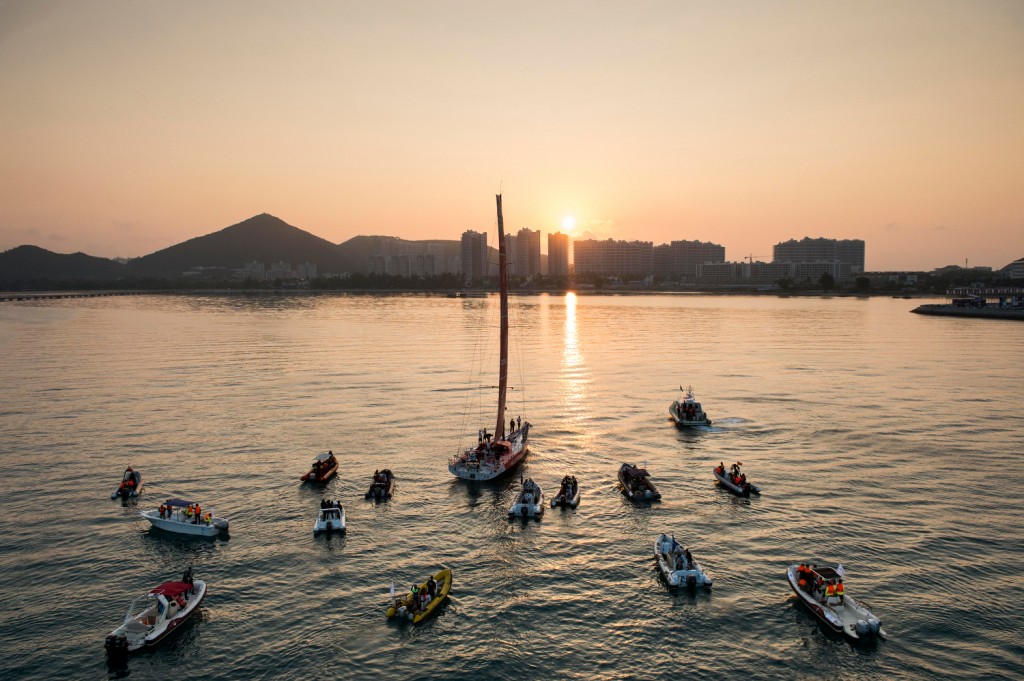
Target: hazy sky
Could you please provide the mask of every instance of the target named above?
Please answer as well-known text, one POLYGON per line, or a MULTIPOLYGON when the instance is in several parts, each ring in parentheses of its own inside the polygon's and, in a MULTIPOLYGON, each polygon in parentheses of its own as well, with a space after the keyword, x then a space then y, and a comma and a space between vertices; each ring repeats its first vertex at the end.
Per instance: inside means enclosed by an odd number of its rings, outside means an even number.
POLYGON ((865 239, 868 269, 927 269, 962 262, 999 267, 1024 255, 1024 3, 1019 0, 794 2, 362 2, 50 1, 0 2, 0 251, 28 242, 56 251, 111 256, 139 256, 266 212, 336 243, 362 233, 411 238, 456 238, 466 229, 492 229, 495 192, 505 191, 506 227, 557 231, 566 215, 576 217, 576 233, 663 243, 675 239, 706 239, 726 246, 727 259, 771 255, 773 243, 806 236, 865 239))

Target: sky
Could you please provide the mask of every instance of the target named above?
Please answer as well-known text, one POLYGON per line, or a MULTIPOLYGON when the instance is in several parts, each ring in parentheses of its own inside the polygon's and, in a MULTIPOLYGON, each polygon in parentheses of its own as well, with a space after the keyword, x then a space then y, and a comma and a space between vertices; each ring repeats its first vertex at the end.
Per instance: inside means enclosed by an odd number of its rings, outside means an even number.
POLYGON ((1024 4, 1018 0, 614 2, 273 2, 0 0, 0 251, 27 243, 62 252, 134 258, 266 212, 337 244, 359 234, 455 239, 465 230, 494 230, 494 193, 503 192, 506 230, 540 229, 545 235, 574 223, 573 236, 651 241, 695 239, 723 244, 728 260, 770 259, 774 243, 803 236, 865 239, 867 270, 926 270, 950 264, 1001 266, 1024 255, 1024 4))

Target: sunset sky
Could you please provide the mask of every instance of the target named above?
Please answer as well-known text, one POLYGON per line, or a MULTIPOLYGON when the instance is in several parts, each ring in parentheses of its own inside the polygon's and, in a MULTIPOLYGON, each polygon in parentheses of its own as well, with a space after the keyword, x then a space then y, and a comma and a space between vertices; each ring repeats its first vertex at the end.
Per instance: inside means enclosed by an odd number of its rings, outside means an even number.
POLYGON ((929 269, 949 264, 1002 266, 1024 255, 1024 1, 806 2, 251 2, 62 2, 0 2, 0 251, 22 244, 102 256, 139 256, 266 212, 335 243, 360 234, 456 239, 465 229, 492 229, 495 192, 505 192, 506 227, 556 231, 573 216, 577 235, 662 242, 696 238, 723 244, 730 261, 753 255, 769 261, 775 242, 807 236, 865 239, 868 270, 929 269))

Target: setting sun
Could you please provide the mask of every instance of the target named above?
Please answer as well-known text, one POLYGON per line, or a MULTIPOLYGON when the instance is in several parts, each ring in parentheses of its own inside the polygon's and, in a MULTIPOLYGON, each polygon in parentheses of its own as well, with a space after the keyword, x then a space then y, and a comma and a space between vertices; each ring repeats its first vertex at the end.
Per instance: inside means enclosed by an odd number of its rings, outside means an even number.
POLYGON ((576 226, 576 218, 571 215, 566 215, 562 220, 561 224, 562 228, 565 233, 572 233, 576 226))

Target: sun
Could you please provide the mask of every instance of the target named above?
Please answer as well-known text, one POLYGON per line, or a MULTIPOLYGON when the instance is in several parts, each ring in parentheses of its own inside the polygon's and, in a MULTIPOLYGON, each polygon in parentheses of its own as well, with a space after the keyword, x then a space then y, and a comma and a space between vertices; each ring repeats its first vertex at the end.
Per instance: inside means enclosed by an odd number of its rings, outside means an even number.
POLYGON ((576 220, 575 216, 569 215, 565 215, 562 219, 561 225, 563 230, 567 233, 572 233, 576 226, 576 220))

